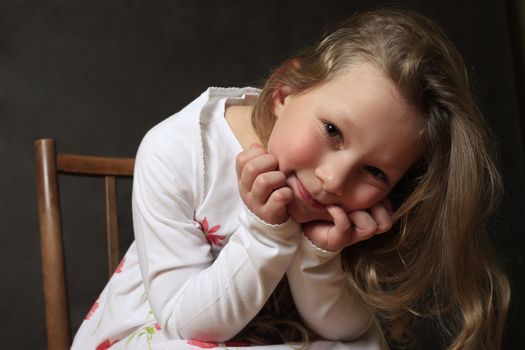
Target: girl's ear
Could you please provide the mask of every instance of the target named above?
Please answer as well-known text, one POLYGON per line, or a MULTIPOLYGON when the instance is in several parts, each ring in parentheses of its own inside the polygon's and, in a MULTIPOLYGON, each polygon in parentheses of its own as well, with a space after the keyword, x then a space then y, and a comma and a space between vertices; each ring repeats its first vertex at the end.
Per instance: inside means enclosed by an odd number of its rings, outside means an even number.
POLYGON ((292 93, 292 88, 286 85, 283 85, 275 89, 272 95, 272 110, 275 117, 279 118, 285 105, 287 97, 288 97, 293 94, 292 93))

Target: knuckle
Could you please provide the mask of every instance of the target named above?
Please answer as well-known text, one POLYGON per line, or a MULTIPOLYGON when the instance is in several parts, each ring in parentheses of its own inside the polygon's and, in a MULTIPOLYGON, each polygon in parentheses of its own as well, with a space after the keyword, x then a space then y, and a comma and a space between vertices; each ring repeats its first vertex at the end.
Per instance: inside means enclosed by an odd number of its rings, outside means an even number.
POLYGON ((375 223, 370 223, 370 224, 366 226, 363 230, 363 233, 366 235, 374 235, 378 230, 378 225, 375 223))
POLYGON ((257 176, 254 182, 254 184, 260 187, 268 187, 270 184, 270 182, 267 175, 265 174, 259 174, 261 175, 257 176))
POLYGON ((389 231, 392 227, 392 223, 390 222, 388 223, 383 223, 380 225, 378 225, 377 229, 378 233, 383 233, 389 231))
POLYGON ((277 160, 275 156, 269 153, 267 153, 264 155, 266 159, 266 161, 272 165, 272 166, 277 165, 277 160))
POLYGON ((285 201, 286 200, 286 196, 285 195, 282 191, 278 190, 277 190, 273 192, 271 197, 277 202, 280 203, 285 201))
POLYGON ((247 156, 245 152, 240 152, 236 157, 236 164, 240 166, 242 166, 247 160, 247 156))
POLYGON ((349 232, 351 230, 352 226, 350 222, 348 222, 341 225, 341 231, 344 232, 349 232))
POLYGON ((249 174, 255 174, 257 171, 257 166, 253 163, 255 162, 249 162, 244 165, 243 171, 247 172, 249 174))
POLYGON ((276 180, 277 181, 284 184, 286 181, 286 176, 283 172, 279 171, 277 171, 275 176, 276 180))

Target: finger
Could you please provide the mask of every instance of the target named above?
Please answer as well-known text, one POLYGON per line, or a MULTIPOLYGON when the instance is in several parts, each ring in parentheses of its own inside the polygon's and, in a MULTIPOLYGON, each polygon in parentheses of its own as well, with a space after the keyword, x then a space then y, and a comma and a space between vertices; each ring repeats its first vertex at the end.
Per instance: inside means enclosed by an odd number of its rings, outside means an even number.
POLYGON ((242 169, 240 177, 240 187, 247 191, 251 191, 253 185, 256 178, 263 173, 269 172, 277 169, 277 162, 276 158, 272 155, 268 153, 265 153, 251 159, 247 162, 242 169))
POLYGON ((277 171, 269 171, 261 174, 256 177, 252 186, 250 195, 258 199, 262 202, 265 203, 273 192, 278 189, 286 185, 286 177, 283 172, 277 171))
POLYGON ((382 233, 386 232, 390 230, 393 224, 393 219, 392 214, 387 207, 384 202, 380 202, 372 206, 369 210, 370 214, 377 224, 377 233, 382 233))
POLYGON ((387 198, 385 198, 382 202, 389 213, 391 215, 393 215, 394 211, 393 207, 390 200, 387 198))
POLYGON ((252 143, 249 147, 249 149, 260 148, 260 149, 264 149, 264 147, 259 143, 252 143))
POLYGON ((346 246, 350 244, 354 238, 354 235, 352 231, 352 224, 348 215, 340 206, 331 205, 327 207, 328 213, 332 216, 333 222, 333 226, 328 229, 328 233, 326 239, 326 247, 342 247, 346 246))
POLYGON ((280 211, 284 214, 286 205, 287 205, 293 201, 293 194, 292 190, 288 187, 280 187, 272 192, 269 197, 267 203, 266 201, 265 209, 272 213, 280 211))
POLYGON ((340 206, 331 205, 326 208, 328 212, 332 217, 334 222, 334 226, 337 231, 343 233, 348 232, 352 229, 352 224, 348 215, 340 206))
POLYGON ((361 237, 368 238, 373 235, 377 232, 378 226, 376 222, 371 215, 371 214, 364 210, 357 210, 349 214, 350 219, 353 225, 354 231, 357 235, 361 237))
POLYGON ((258 147, 255 143, 254 145, 250 146, 250 148, 239 153, 236 158, 236 171, 238 179, 240 179, 241 174, 244 167, 249 161, 266 153, 267 153, 262 146, 258 147))

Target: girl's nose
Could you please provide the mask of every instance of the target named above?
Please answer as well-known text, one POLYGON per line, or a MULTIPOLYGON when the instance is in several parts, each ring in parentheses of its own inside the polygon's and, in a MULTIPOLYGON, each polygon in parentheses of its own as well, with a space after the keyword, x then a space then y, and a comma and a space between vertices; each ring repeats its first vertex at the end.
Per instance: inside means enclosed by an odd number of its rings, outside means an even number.
POLYGON ((315 169, 316 176, 321 180, 323 190, 330 193, 340 196, 344 194, 346 189, 349 185, 352 171, 356 164, 352 161, 347 159, 331 159, 324 162, 315 169))

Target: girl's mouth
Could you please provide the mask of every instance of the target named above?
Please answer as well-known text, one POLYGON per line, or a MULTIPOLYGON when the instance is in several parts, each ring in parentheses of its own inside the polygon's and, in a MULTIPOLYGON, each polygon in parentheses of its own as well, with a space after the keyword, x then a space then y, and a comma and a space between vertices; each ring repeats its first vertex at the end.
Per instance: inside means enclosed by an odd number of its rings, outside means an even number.
POLYGON ((327 205, 324 205, 315 200, 308 191, 303 185, 296 175, 294 175, 295 179, 296 179, 297 189, 298 194, 301 199, 312 207, 320 209, 325 209, 327 205))

